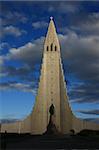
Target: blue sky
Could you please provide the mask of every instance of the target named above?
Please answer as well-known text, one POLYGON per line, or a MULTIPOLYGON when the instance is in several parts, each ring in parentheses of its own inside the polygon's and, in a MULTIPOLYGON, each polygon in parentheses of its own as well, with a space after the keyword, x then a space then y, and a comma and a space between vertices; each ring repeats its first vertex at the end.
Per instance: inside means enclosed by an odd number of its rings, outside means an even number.
POLYGON ((99 114, 99 2, 95 1, 86 2, 84 1, 73 2, 61 1, 48 2, 46 1, 32 2, 34 1, 26 2, 10 2, 5 2, 1 2, 0 17, 1 32, 0 35, 0 83, 0 119, 22 119, 26 117, 31 111, 33 107, 34 102, 37 91, 41 65, 42 59, 43 48, 44 40, 46 34, 50 16, 53 16, 55 23, 61 47, 62 62, 63 64, 65 79, 67 83, 67 87, 69 99, 70 104, 75 115, 81 118, 87 119, 98 122, 99 114))

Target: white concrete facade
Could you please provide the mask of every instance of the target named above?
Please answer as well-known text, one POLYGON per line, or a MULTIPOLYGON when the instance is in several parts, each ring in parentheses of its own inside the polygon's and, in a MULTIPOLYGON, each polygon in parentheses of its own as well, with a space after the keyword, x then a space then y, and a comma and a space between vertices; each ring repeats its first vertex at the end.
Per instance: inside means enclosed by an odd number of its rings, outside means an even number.
POLYGON ((1 132, 7 131, 8 132, 26 133, 37 134, 41 134, 45 132, 48 124, 50 115, 49 112, 50 105, 53 104, 55 108, 54 121, 56 127, 59 132, 64 134, 69 133, 71 129, 74 129, 76 133, 83 129, 88 129, 99 130, 99 125, 94 123, 92 123, 78 119, 74 116, 70 106, 69 105, 68 96, 67 96, 65 80, 64 79, 64 75, 61 61, 60 46, 56 32, 56 31, 53 20, 51 19, 48 30, 44 45, 44 49, 42 62, 41 73, 39 84, 38 93, 36 97, 35 104, 31 113, 25 120, 19 122, 7 124, 2 124, 1 127, 1 132))

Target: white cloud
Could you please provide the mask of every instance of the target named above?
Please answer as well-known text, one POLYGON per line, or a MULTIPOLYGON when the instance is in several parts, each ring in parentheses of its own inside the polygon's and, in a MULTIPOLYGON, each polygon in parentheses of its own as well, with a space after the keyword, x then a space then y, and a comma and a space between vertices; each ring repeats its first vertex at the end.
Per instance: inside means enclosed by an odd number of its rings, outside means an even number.
MULTIPOLYGON (((10 59, 14 59, 21 60, 26 63, 30 63, 28 64, 32 63, 33 63, 37 61, 38 61, 38 58, 39 60, 43 49, 43 47, 44 37, 42 37, 32 42, 30 42, 26 44, 25 45, 18 48, 11 48, 7 57, 10 59)), ((30 64, 32 65, 34 64, 30 64)))
POLYGON ((75 23, 75 24, 71 26, 71 29, 76 30, 78 30, 84 34, 86 34, 90 35, 88 34, 97 35, 99 36, 99 13, 91 13, 83 17, 82 18, 80 21, 78 19, 75 23))
POLYGON ((17 37, 22 35, 23 34, 27 32, 23 30, 21 30, 18 28, 11 25, 10 26, 2 27, 1 32, 1 37, 5 36, 6 35, 12 35, 17 37))
POLYGON ((4 90, 15 89, 26 92, 30 92, 34 95, 36 95, 37 89, 36 88, 32 88, 31 85, 27 84, 19 83, 1 83, 0 86, 0 90, 4 90))
POLYGON ((52 6, 54 5, 49 6, 48 11, 51 12, 55 12, 56 11, 62 13, 75 13, 79 11, 79 7, 81 10, 80 6, 81 7, 80 5, 75 3, 70 3, 69 1, 67 2, 59 2, 58 5, 52 6))
POLYGON ((0 50, 3 50, 5 48, 9 48, 9 44, 6 42, 2 42, 0 45, 0 50))
POLYGON ((60 3, 59 9, 62 10, 60 11, 65 13, 68 12, 73 13, 79 10, 79 9, 78 5, 74 4, 66 3, 68 4, 64 3, 60 3))
POLYGON ((81 53, 85 54, 84 53, 87 55, 88 53, 91 57, 92 55, 95 56, 99 56, 99 37, 97 36, 91 36, 83 37, 79 36, 74 32, 70 31, 72 32, 68 32, 68 34, 66 35, 59 34, 59 38, 61 43, 61 46, 64 52, 63 53, 65 54, 66 58, 69 57, 67 54, 68 53, 72 55, 76 55, 81 53))
POLYGON ((95 115, 99 115, 99 110, 97 109, 87 110, 83 109, 85 110, 78 110, 77 112, 84 114, 95 115))
POLYGON ((24 14, 20 12, 20 13, 16 11, 10 12, 12 11, 6 11, 8 10, 4 11, 1 11, 2 15, 0 15, 4 17, 0 18, 0 23, 1 21, 2 25, 6 26, 4 25, 11 25, 13 22, 13 24, 17 24, 17 22, 25 23, 29 20, 28 19, 24 14))
POLYGON ((44 21, 40 21, 36 22, 33 22, 32 24, 33 28, 37 29, 45 27, 49 26, 48 25, 48 23, 44 21))
MULTIPOLYGON (((14 12, 12 15, 12 18, 16 17, 20 22, 25 23, 29 20, 28 19, 24 14, 18 12, 14 12)), ((10 11, 10 13, 11 13, 11 12, 10 11)), ((8 16, 9 18, 9 15, 8 16)))
MULTIPOLYGON (((59 38, 61 45, 61 50, 63 61, 64 65, 65 64, 68 62, 69 73, 71 73, 75 75, 76 79, 80 80, 84 84, 77 86, 72 86, 71 91, 69 91, 71 95, 74 95, 74 96, 70 96, 71 99, 74 99, 76 93, 76 97, 75 101, 78 102, 98 102, 98 99, 99 95, 97 96, 96 90, 98 87, 97 83, 99 83, 99 42, 99 37, 94 35, 95 36, 86 36, 88 37, 78 35, 74 32, 70 31, 68 31, 67 35, 59 34, 59 38), (93 95, 93 96, 89 93, 91 92, 93 95), (84 97, 82 98, 80 100, 80 97, 84 97), (86 84, 86 80, 87 81, 87 85, 86 84), (89 82, 90 85, 88 85, 89 82), (85 87, 86 86, 82 86, 85 85, 87 86, 85 87), (77 95, 78 92, 78 97, 77 95), (74 91, 75 89, 75 93, 74 91)), ((23 63, 29 66, 32 66, 30 71, 32 72, 33 70, 33 66, 41 62, 40 61, 42 56, 44 40, 44 37, 41 37, 34 41, 32 41, 28 43, 23 46, 16 48, 12 48, 9 50, 9 54, 7 54, 6 59, 11 60, 23 61, 23 63)), ((15 85, 17 89, 17 86, 21 91, 21 85, 17 85, 19 84, 15 85)), ((72 85, 75 84, 72 80, 72 85)), ((19 74, 17 71, 18 74, 17 74, 19 78, 19 74)))
POLYGON ((1 56, 0 57, 0 65, 3 65, 4 63, 5 56, 3 55, 1 56))

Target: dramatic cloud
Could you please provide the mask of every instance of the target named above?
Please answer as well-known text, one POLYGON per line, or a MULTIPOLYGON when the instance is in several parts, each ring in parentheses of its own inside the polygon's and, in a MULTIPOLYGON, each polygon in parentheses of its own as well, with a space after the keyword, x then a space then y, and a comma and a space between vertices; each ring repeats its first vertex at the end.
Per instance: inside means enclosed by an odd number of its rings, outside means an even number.
POLYGON ((13 123, 17 121, 19 121, 19 119, 13 119, 15 118, 10 119, 12 118, 8 118, 6 119, 0 119, 0 122, 1 124, 4 123, 2 124, 7 123, 13 123))
POLYGON ((79 4, 74 3, 76 4, 72 3, 71 3, 68 1, 67 3, 63 2, 59 2, 59 5, 55 7, 56 6, 51 5, 51 7, 50 5, 48 11, 51 12, 57 11, 58 12, 67 14, 65 13, 74 13, 79 11, 79 4))
POLYGON ((30 70, 28 66, 27 68, 27 66, 18 68, 11 66, 3 66, 0 71, 2 73, 6 73, 8 77, 9 76, 13 76, 12 77, 16 76, 19 77, 17 76, 21 77, 22 75, 22 77, 27 75, 28 74, 30 70))
POLYGON ((97 103, 98 105, 99 101, 99 89, 98 91, 99 87, 98 80, 92 79, 92 81, 90 81, 90 80, 86 82, 85 82, 83 79, 84 83, 80 85, 79 84, 74 86, 75 87, 72 87, 69 93, 70 97, 72 98, 73 96, 73 100, 71 100, 72 102, 85 103, 97 103))
MULTIPOLYGON (((65 14, 63 19, 69 19, 68 24, 65 20, 63 27, 59 27, 59 32, 62 34, 59 34, 59 38, 61 45, 61 51, 63 60, 64 72, 67 80, 68 80, 67 84, 69 97, 71 101, 71 102, 84 103, 98 103, 99 101, 99 84, 98 86, 99 80, 99 13, 97 12, 92 12, 88 13, 84 12, 82 7, 79 7, 81 3, 71 3, 73 4, 63 2, 59 2, 59 4, 52 5, 52 4, 48 5, 48 11, 50 14, 56 11, 60 13, 61 14, 65 14), (73 16, 69 18, 68 14, 73 16), (81 11, 80 15, 78 15, 79 11, 81 11), (77 15, 74 14, 76 13, 77 15)), ((27 77, 27 81, 34 77, 35 66, 41 64, 42 53, 43 51, 44 37, 42 37, 35 40, 28 42, 22 46, 15 48, 14 47, 10 48, 8 54, 7 52, 6 56, 1 56, 1 62, 0 60, 3 69, 1 69, 1 76, 15 77, 26 80, 27 77), (18 62, 22 62, 24 65, 24 67, 14 67, 10 65, 6 66, 4 64, 5 60, 9 62, 12 61, 18 62)), ((21 31, 17 28, 11 25, 3 27, 5 31, 2 30, 3 34, 7 34, 9 33, 17 37, 23 34, 23 31, 21 31)), ((33 29, 40 29, 49 25, 46 21, 33 21, 32 25, 33 29)), ((9 16, 6 16, 6 20, 9 19, 13 18, 11 13, 10 11, 9 16)), ((25 15, 21 15, 16 12, 14 15, 20 18, 25 15)), ((61 15, 58 18, 61 21, 62 18, 61 15)), ((1 49, 6 45, 2 44, 1 49)), ((36 73, 40 71, 37 70, 36 73)), ((26 21, 27 20, 23 21, 25 23, 26 21)))
MULTIPOLYGON (((99 84, 98 86, 99 80, 99 41, 99 37, 97 36, 92 36, 86 37, 82 36, 78 36, 75 32, 69 31, 67 35, 65 35, 59 34, 59 38, 61 45, 61 50, 63 61, 65 73, 66 76, 74 76, 75 80, 74 82, 71 77, 69 79, 70 87, 67 83, 68 89, 69 87, 68 91, 71 102, 86 103, 92 103, 99 102, 98 96, 99 98, 99 84), (75 81, 79 81, 81 82, 77 82, 75 85, 75 81)), ((18 48, 11 48, 9 52, 6 57, 7 60, 11 61, 21 61, 26 65, 24 66, 29 66, 29 68, 19 68, 7 67, 1 71, 4 75, 4 73, 8 75, 9 76, 16 76, 22 78, 24 74, 24 78, 28 80, 28 77, 33 78, 33 76, 26 76, 28 75, 32 72, 34 72, 33 69, 34 66, 41 63, 41 58, 43 50, 44 38, 45 37, 42 37, 34 41, 32 41, 18 48)))
MULTIPOLYGON (((5 57, 7 57, 5 55, 1 55, 0 58, 0 66, 2 67, 5 61, 5 57)), ((0 69, 1 69, 1 68, 0 67, 0 69)))
POLYGON ((0 36, 3 37, 6 35, 12 35, 17 37, 22 35, 23 34, 27 32, 23 30, 21 30, 18 28, 11 25, 10 26, 2 27, 1 33, 0 36))
POLYGON ((40 37, 42 38, 36 40, 32 42, 30 42, 25 45, 18 48, 14 48, 10 49, 9 53, 7 55, 1 56, 1 66, 0 73, 1 77, 2 77, 6 76, 8 79, 6 83, 1 83, 0 85, 0 89, 5 90, 11 89, 15 88, 19 90, 31 92, 35 95, 35 93, 37 90, 38 85, 38 81, 40 69, 39 69, 41 58, 42 53, 43 51, 43 47, 44 37, 40 37), (23 65, 19 67, 17 67, 9 65, 4 65, 5 60, 6 61, 19 62, 21 61, 23 65), (13 81, 14 79, 18 82, 16 83, 12 83, 12 81, 10 81, 10 77, 11 79, 13 76, 13 81), (23 83, 24 80, 24 85, 23 83), (31 85, 32 83, 32 87, 31 85))
POLYGON ((0 45, 0 50, 2 50, 6 48, 9 48, 9 44, 6 42, 2 42, 0 45))
POLYGON ((34 86, 31 84, 32 85, 20 83, 14 82, 9 82, 7 83, 1 83, 0 86, 0 90, 6 90, 13 89, 11 90, 15 89, 20 90, 26 92, 32 92, 33 95, 36 95, 37 89, 32 87, 34 86))
POLYGON ((39 63, 41 59, 41 55, 43 51, 44 37, 42 37, 32 42, 30 42, 26 44, 25 45, 18 48, 14 48, 10 49, 10 51, 8 55, 8 59, 19 60, 20 60, 27 64, 33 65, 33 64, 38 62, 39 60, 39 63))
POLYGON ((32 24, 33 28, 37 29, 47 27, 48 25, 48 23, 44 21, 39 21, 37 22, 33 22, 32 24))
POLYGON ((89 121, 96 122, 94 123, 99 123, 99 118, 87 118, 83 120, 89 121))
POLYGON ((77 18, 74 18, 78 21, 72 22, 73 25, 71 27, 71 29, 81 32, 83 34, 90 35, 90 34, 94 35, 98 35, 99 37, 99 13, 98 12, 96 13, 90 13, 86 15, 85 14, 81 14, 81 16, 79 16, 83 19, 79 20, 81 19, 77 16, 77 18))
POLYGON ((99 109, 97 110, 78 110, 79 113, 91 115, 99 115, 99 109))
MULTIPOLYGON (((67 66, 68 70, 67 72, 66 70, 66 74, 70 75, 69 76, 73 74, 73 78, 74 76, 76 80, 78 80, 78 85, 71 86, 69 94, 71 100, 73 97, 73 102, 77 102, 82 103, 82 102, 86 103, 93 102, 99 102, 99 84, 98 86, 99 80, 99 42, 97 42, 99 39, 99 37, 97 36, 82 37, 73 32, 71 32, 67 35, 59 35, 60 41, 61 41, 63 61, 65 66, 65 71, 67 66), (80 79, 80 82, 79 81, 80 79), (80 86, 79 84, 80 83, 80 86)), ((71 83, 71 85, 73 85, 73 81, 69 79, 71 83)))
MULTIPOLYGON (((1 56, 0 57, 0 90, 4 90, 5 96, 8 104, 8 99, 12 99, 9 97, 7 98, 6 92, 11 91, 14 93, 13 89, 16 89, 18 91, 31 92, 35 97, 38 87, 42 58, 44 39, 45 34, 48 24, 49 17, 52 16, 54 17, 57 30, 61 46, 61 51, 62 61, 69 99, 74 110, 78 115, 84 117, 90 117, 85 120, 89 120, 99 122, 97 118, 96 119, 91 117, 94 113, 94 117, 97 117, 98 110, 95 113, 95 105, 98 109, 99 102, 99 40, 99 11, 98 2, 87 3, 85 2, 69 2, 61 1, 57 3, 56 1, 47 3, 43 2, 24 2, 24 7, 22 3, 10 2, 9 6, 7 2, 1 2, 0 19, 1 28, 1 32, 0 36, 1 38, 0 51, 1 56), (81 111, 77 112, 78 106, 81 111), (84 111, 84 105, 87 112, 84 111)), ((31 93, 27 94, 31 96, 31 93)))
POLYGON ((15 11, 12 12, 6 9, 3 10, 3 8, 1 12, 0 10, 0 12, 2 15, 2 17, 0 19, 1 24, 5 26, 5 25, 9 25, 13 24, 11 23, 16 24, 20 22, 22 23, 26 23, 28 20, 28 18, 23 14, 16 11, 14 12, 15 11))

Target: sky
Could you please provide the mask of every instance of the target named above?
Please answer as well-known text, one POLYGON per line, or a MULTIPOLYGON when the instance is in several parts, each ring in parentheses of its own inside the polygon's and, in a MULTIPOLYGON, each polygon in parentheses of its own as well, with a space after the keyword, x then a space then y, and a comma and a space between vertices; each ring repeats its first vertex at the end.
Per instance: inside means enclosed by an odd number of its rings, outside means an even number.
POLYGON ((99 2, 97 1, 60 1, 23 1, 15 1, 0 1, 1 6, 0 13, 0 73, 0 119, 22 119, 26 117, 32 110, 37 92, 39 80, 41 64, 42 62, 43 47, 44 41, 47 31, 48 25, 50 20, 50 16, 53 16, 57 32, 61 47, 61 54, 65 78, 69 100, 73 113, 79 118, 90 120, 95 122, 99 122, 99 2))

